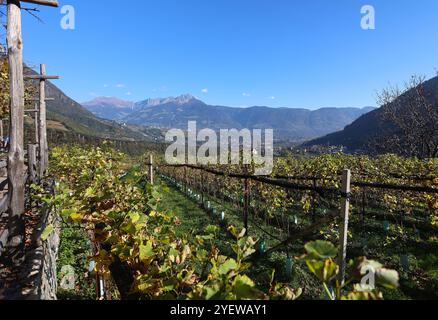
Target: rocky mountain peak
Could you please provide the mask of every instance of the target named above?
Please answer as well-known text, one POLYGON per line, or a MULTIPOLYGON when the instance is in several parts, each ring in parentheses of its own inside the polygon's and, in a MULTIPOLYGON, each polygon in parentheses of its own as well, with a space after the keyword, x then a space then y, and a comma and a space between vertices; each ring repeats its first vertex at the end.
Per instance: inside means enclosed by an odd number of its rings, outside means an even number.
POLYGON ((185 94, 177 97, 157 98, 150 98, 146 100, 136 103, 137 107, 143 107, 141 108, 149 107, 153 107, 166 104, 174 104, 180 106, 194 102, 200 100, 197 100, 197 98, 190 94, 185 94))

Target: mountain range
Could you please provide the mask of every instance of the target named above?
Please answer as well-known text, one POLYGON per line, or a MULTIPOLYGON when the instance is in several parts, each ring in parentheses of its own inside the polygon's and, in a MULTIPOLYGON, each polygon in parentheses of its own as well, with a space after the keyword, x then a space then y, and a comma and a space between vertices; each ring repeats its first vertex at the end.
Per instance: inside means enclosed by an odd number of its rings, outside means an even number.
POLYGON ((359 108, 323 108, 316 110, 312 110, 292 108, 271 108, 263 106, 257 106, 246 108, 240 108, 209 105, 191 95, 187 94, 176 97, 149 99, 136 103, 108 97, 101 97, 81 104, 96 116, 128 124, 164 128, 172 128, 187 129, 188 121, 197 121, 198 128, 210 128, 214 130, 225 129, 265 129, 272 128, 277 139, 283 139, 304 140, 319 137, 340 130, 364 114, 375 109, 371 107, 359 108))

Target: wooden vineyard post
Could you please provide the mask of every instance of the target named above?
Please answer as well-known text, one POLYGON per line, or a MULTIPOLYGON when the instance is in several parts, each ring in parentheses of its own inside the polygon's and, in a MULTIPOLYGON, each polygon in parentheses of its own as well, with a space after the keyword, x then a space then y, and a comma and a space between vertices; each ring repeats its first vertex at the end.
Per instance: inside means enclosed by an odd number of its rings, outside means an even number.
POLYGON ((200 184, 201 198, 201 205, 204 209, 204 189, 205 183, 204 176, 204 172, 201 168, 200 173, 200 178, 201 186, 200 184))
POLYGON ((149 172, 150 184, 153 185, 154 183, 154 175, 153 160, 153 156, 151 153, 150 157, 149 168, 149 172))
MULTIPOLYGON (((29 110, 25 110, 26 113, 33 113, 34 115, 34 123, 35 139, 35 143, 38 147, 39 143, 39 131, 38 114, 39 110, 38 109, 38 105, 39 104, 35 103, 35 109, 29 110)), ((37 157, 38 159, 38 154, 37 157)))
MULTIPOLYGON (((312 207, 312 221, 315 222, 316 220, 316 197, 317 193, 315 191, 313 192, 312 193, 311 203, 312 207)), ((317 186, 317 182, 316 178, 313 178, 313 188, 315 188, 315 190, 317 186)))
POLYGON ((39 132, 39 174, 42 178, 46 173, 48 168, 49 156, 48 144, 47 135, 47 124, 46 95, 45 90, 46 80, 51 79, 59 79, 59 76, 50 76, 46 75, 46 68, 45 64, 40 64, 40 75, 30 75, 26 76, 26 80, 27 79, 39 80, 39 132))
POLYGON ((188 192, 188 187, 187 172, 187 167, 184 166, 184 177, 185 191, 186 195, 188 192))
POLYGON ((347 249, 348 234, 349 212, 350 200, 351 184, 351 170, 344 170, 342 178, 342 187, 341 194, 342 198, 341 203, 341 213, 340 236, 339 252, 338 256, 339 260, 338 262, 340 269, 338 281, 343 285, 345 280, 346 261, 347 249))
POLYGON ((244 226, 248 233, 248 227, 249 201, 249 181, 246 177, 244 180, 244 210, 243 214, 244 222, 244 226))
POLYGON ((4 120, 0 119, 0 138, 3 139, 4 139, 4 134, 3 121, 4 120))
POLYGON ((34 183, 36 182, 37 174, 37 145, 33 144, 29 144, 28 147, 28 165, 29 177, 29 181, 30 183, 34 183))
POLYGON ((362 212, 361 222, 363 226, 365 223, 366 210, 365 203, 366 199, 365 188, 363 188, 362 193, 362 207, 361 214, 362 212))
MULTIPOLYGON (((40 97, 39 110, 40 115, 39 120, 39 138, 40 136, 39 143, 40 146, 39 151, 39 170, 40 170, 39 174, 41 178, 44 177, 48 167, 48 146, 47 135, 46 112, 45 89, 45 79, 41 78, 40 82, 39 97, 40 97)), ((43 77, 46 73, 46 69, 44 64, 40 64, 40 73, 43 77)))
MULTIPOLYGON (((243 182, 244 182, 244 206, 243 211, 244 226, 248 234, 248 226, 249 228, 248 221, 249 217, 250 201, 250 181, 248 177, 246 177, 243 182)), ((245 174, 248 176, 250 171, 248 165, 245 165, 244 170, 245 174)))
MULTIPOLYGON (((27 101, 34 101, 35 103, 34 109, 30 110, 25 110, 25 112, 32 113, 34 114, 35 135, 35 142, 39 147, 39 115, 38 117, 39 112, 39 108, 38 104, 40 100, 39 99, 30 99, 27 101)), ((56 99, 52 98, 47 98, 44 100, 49 101, 53 101, 56 99)), ((26 79, 29 76, 25 76, 26 79)))
MULTIPOLYGON (((365 204, 366 206, 366 188, 362 188, 362 192, 361 207, 361 223, 363 227, 365 223, 366 209, 365 204)), ((361 177, 364 178, 367 176, 366 171, 363 167, 361 171, 361 177)))
POLYGON ((9 227, 8 256, 11 261, 12 267, 19 267, 22 263, 24 259, 24 223, 22 217, 24 213, 25 174, 24 157, 24 139, 23 135, 24 129, 24 94, 23 63, 22 52, 23 48, 21 26, 21 10, 20 1, 16 0, 8 0, 7 5, 8 18, 7 25, 7 35, 9 70, 10 88, 10 145, 8 157, 9 198, 9 227))
POLYGON ((35 111, 34 123, 35 127, 34 132, 35 130, 35 142, 38 146, 40 144, 39 133, 39 118, 38 114, 39 112, 38 110, 36 113, 35 111))

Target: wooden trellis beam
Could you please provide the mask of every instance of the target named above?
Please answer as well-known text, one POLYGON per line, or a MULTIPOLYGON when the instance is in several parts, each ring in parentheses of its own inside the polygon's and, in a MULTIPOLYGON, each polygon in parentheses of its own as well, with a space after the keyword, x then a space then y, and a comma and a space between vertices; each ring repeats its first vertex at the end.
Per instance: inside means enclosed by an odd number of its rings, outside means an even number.
MULTIPOLYGON (((29 80, 55 80, 59 79, 59 76, 55 76, 45 75, 39 74, 41 75, 26 75, 25 74, 24 79, 29 80)), ((47 98, 46 101, 48 100, 47 98)))
MULTIPOLYGON (((26 101, 34 102, 38 102, 41 100, 38 98, 32 98, 30 99, 26 99, 26 101)), ((55 101, 55 98, 47 98, 44 100, 49 101, 55 101)))
POLYGON ((21 0, 21 2, 31 3, 34 4, 46 6, 57 7, 59 6, 59 4, 57 0, 21 0))

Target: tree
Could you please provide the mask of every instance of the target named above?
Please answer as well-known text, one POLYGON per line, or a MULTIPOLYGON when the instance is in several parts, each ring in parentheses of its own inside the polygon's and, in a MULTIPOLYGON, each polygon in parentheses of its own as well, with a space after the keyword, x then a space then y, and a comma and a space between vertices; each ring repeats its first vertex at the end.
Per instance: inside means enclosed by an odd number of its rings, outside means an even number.
POLYGON ((9 92, 8 67, 7 60, 5 59, 1 59, 0 62, 0 118, 4 118, 7 113, 8 115, 9 103, 9 92))
POLYGON ((403 91, 396 86, 391 86, 381 92, 378 96, 378 103, 382 106, 380 120, 384 122, 383 134, 373 140, 372 144, 375 150, 379 152, 391 152, 410 157, 417 157, 421 159, 428 158, 433 158, 438 156, 438 112, 437 99, 430 87, 430 83, 424 82, 425 77, 413 76, 405 85, 403 91))
MULTIPOLYGON (((5 119, 9 114, 9 82, 8 61, 4 58, 0 58, 0 119, 5 119)), ((25 80, 25 99, 34 98, 37 92, 37 88, 34 83, 30 80, 25 80)))

